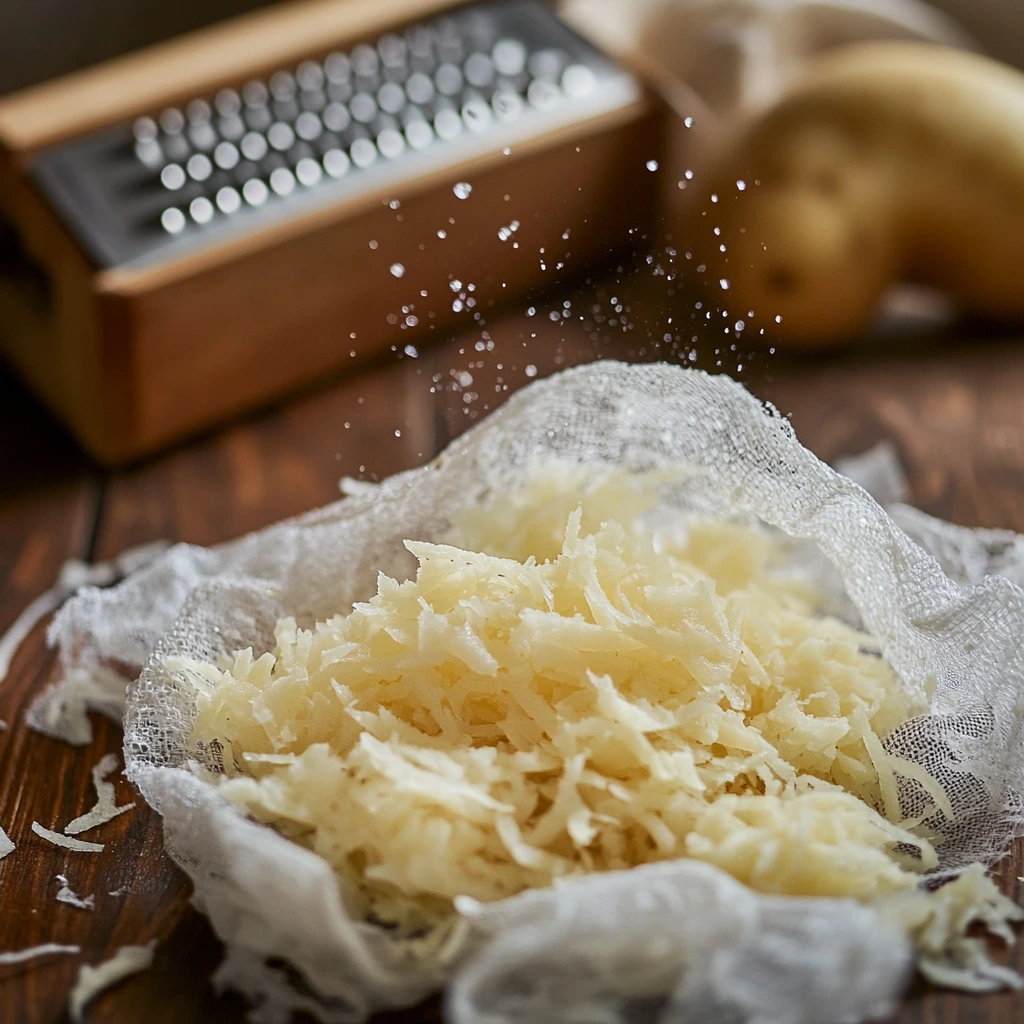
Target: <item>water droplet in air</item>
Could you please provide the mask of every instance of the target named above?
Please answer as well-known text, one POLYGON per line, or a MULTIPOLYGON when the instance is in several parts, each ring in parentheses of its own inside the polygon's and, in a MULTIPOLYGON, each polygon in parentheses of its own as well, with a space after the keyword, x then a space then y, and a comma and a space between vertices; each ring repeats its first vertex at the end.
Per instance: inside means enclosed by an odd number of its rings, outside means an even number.
POLYGON ((437 231, 437 237, 440 239, 445 239, 446 237, 446 232, 442 229, 437 231))
POLYGON ((456 197, 461 200, 468 198, 472 191, 472 186, 466 182, 459 182, 454 185, 453 190, 456 197))
POLYGON ((653 172, 658 170, 659 165, 657 160, 651 159, 646 162, 646 166, 647 170, 653 172))
POLYGON ((536 313, 536 308, 531 306, 527 311, 527 317, 533 317, 536 313))
POLYGON ((776 315, 775 317, 775 321, 778 325, 782 322, 782 316, 780 315, 776 315))
POLYGON ((393 276, 400 279, 405 273, 405 267, 399 263, 395 263, 390 266, 390 271, 393 276))
MULTIPOLYGON (((414 327, 418 325, 418 318, 414 315, 411 314, 405 317, 405 322, 408 327, 414 327)), ((418 354, 413 346, 406 346, 405 353, 413 358, 416 358, 418 354)))
POLYGON ((401 431, 400 429, 396 429, 394 433, 394 434, 396 438, 400 438, 401 436, 401 431))
POLYGON ((712 194, 710 198, 712 203, 717 203, 718 201, 718 195, 716 194, 712 194))
POLYGON ((729 286, 729 282, 726 278, 722 278, 719 283, 722 290, 728 290, 729 286))
POLYGON ((462 282, 458 279, 453 279, 449 284, 450 289, 454 292, 459 292, 462 288, 462 282))
POLYGON ((741 180, 737 180, 736 184, 738 191, 742 191, 746 189, 746 185, 745 181, 741 180))
POLYGON ((398 209, 401 205, 399 199, 392 199, 388 204, 391 209, 394 210, 398 209))
POLYGON ((692 117, 686 117, 683 123, 686 128, 692 128, 694 121, 692 117))
POLYGON ((375 240, 370 240, 368 244, 371 250, 376 250, 378 247, 378 242, 375 240))
POLYGON ((526 366, 524 371, 526 376, 531 378, 536 376, 537 372, 536 365, 530 364, 526 366))

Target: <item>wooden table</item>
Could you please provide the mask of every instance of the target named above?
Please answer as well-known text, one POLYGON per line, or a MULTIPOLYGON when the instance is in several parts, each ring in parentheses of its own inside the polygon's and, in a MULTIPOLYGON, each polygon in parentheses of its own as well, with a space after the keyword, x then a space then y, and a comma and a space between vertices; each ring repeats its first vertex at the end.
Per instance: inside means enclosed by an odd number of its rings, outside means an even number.
MULTIPOLYGON (((697 365, 732 372, 789 415, 803 441, 825 459, 861 450, 884 437, 895 441, 909 470, 915 501, 926 510, 965 524, 1024 528, 1024 347, 962 327, 959 339, 894 340, 853 354, 800 360, 750 353, 750 344, 716 332, 663 277, 617 278, 614 273, 569 295, 535 299, 536 313, 487 311, 485 328, 467 321, 465 333, 410 356, 395 353, 349 376, 138 467, 109 475, 89 463, 3 369, 0 380, 0 629, 52 581, 66 558, 105 559, 131 545, 161 537, 210 545, 337 498, 342 474, 375 479, 422 462, 528 379, 598 356, 638 360, 665 358, 687 362, 696 335, 697 365)), ((92 804, 89 771, 103 753, 120 749, 119 728, 98 718, 92 746, 77 750, 27 730, 22 714, 52 674, 54 659, 40 626, 23 646, 0 693, 0 717, 11 725, 0 737, 0 821, 19 848, 0 864, 0 951, 46 942, 81 944, 85 961, 96 963, 124 944, 159 940, 153 968, 97 999, 88 1019, 97 1022, 231 1022, 243 1020, 244 1008, 238 997, 217 998, 207 980, 221 952, 205 920, 190 908, 188 879, 163 855, 159 817, 142 804, 91 835, 109 845, 103 855, 65 854, 30 833, 32 820, 58 828, 92 804), (57 873, 65 873, 76 893, 97 895, 94 913, 55 902, 57 873), (107 895, 127 885, 125 896, 107 895)), ((0 1021, 37 1024, 62 1020, 80 958, 58 957, 20 969, 0 968, 0 1021)), ((1005 1024, 1024 1020, 1024 995, 972 997, 917 987, 895 1019, 902 1024, 1005 1024)), ((1022 845, 996 871, 1004 892, 1021 899, 1022 845)), ((439 1019, 437 1002, 388 1019, 419 1022, 439 1019)), ((119 780, 119 801, 131 799, 130 786, 119 780)), ((1009 958, 1024 969, 1020 947, 1009 958)))

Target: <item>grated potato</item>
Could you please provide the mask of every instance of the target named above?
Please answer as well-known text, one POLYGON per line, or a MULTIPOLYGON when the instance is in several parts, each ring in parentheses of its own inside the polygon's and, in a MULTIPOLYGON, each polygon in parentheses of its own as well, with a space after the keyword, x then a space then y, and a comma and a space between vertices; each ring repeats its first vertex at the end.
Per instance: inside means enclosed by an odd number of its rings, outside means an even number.
POLYGON ((44 827, 34 820, 31 824, 31 829, 35 834, 53 844, 69 850, 80 852, 102 852, 105 845, 76 839, 53 831, 44 827))
POLYGON ((188 674, 199 691, 194 738, 224 750, 223 794, 329 860, 354 910, 410 929, 450 915, 456 895, 490 901, 574 875, 687 856, 715 864, 762 892, 872 898, 910 889, 937 858, 929 842, 879 813, 893 775, 880 741, 895 725, 927 709, 913 705, 868 636, 838 621, 814 615, 813 594, 772 572, 777 547, 764 530, 716 521, 654 529, 649 517, 661 479, 562 471, 539 475, 516 496, 501 496, 459 520, 457 546, 407 541, 420 566, 415 578, 401 583, 381 575, 375 597, 306 631, 289 618, 277 624, 275 651, 257 657, 245 649, 221 666, 192 663, 188 674))
POLYGON ((134 808, 135 802, 117 806, 114 785, 104 780, 117 768, 118 759, 116 754, 108 753, 94 767, 91 774, 92 782, 97 794, 97 802, 91 809, 65 826, 64 831, 66 835, 77 835, 109 821, 123 813, 134 808))
POLYGON ((1024 920, 1024 911, 1000 892, 980 863, 968 866, 958 878, 933 891, 919 890, 896 893, 877 904, 882 915, 910 936, 917 951, 918 967, 927 979, 936 984, 977 992, 988 992, 1006 988, 1020 990, 1024 985, 1024 980, 1014 969, 992 962, 985 938, 967 935, 969 927, 976 922, 984 925, 987 931, 1009 945, 1013 944, 1015 936, 1008 924, 1024 920))
POLYGON ((78 945, 69 945, 49 943, 43 944, 14 951, 0 952, 0 965, 13 965, 25 963, 34 959, 55 954, 64 954, 77 955, 82 951, 78 945))
POLYGON ((81 965, 75 985, 69 997, 68 1012, 74 1024, 79 1024, 84 1018, 86 1006, 99 994, 130 976, 148 969, 153 962, 155 939, 146 946, 121 946, 112 958, 95 966, 85 964, 81 965))
POLYGON ((58 901, 83 910, 95 910, 95 895, 90 895, 83 898, 73 891, 70 887, 67 877, 61 873, 54 877, 62 885, 55 898, 58 901))

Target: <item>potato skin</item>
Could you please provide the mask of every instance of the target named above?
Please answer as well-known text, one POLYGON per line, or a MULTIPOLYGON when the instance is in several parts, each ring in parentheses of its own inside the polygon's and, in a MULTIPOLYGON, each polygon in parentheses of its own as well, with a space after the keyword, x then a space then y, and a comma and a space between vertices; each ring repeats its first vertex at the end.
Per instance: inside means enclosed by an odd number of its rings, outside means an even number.
POLYGON ((689 215, 688 236, 711 281, 727 280, 728 292, 717 296, 721 305, 741 315, 752 310, 774 339, 795 346, 822 347, 854 337, 869 327, 885 289, 902 280, 942 288, 962 309, 997 318, 1024 317, 1024 74, 979 55, 917 43, 868 43, 847 47, 817 62, 781 102, 743 130, 689 215))

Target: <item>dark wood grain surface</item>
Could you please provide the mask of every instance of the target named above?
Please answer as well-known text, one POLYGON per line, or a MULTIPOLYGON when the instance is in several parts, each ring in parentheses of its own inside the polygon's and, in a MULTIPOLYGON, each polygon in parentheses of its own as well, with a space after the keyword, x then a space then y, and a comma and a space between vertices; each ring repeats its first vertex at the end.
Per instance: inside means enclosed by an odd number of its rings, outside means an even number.
MULTIPOLYGON (((134 469, 108 476, 91 465, 0 367, 0 629, 49 584, 66 558, 107 558, 129 545, 160 538, 211 544, 337 498, 342 474, 373 479, 422 462, 523 383, 571 364, 599 357, 645 360, 663 358, 732 373, 788 414, 803 441, 825 459, 856 452, 885 437, 895 442, 908 468, 916 502, 926 510, 964 524, 1024 528, 1024 342, 961 326, 938 336, 889 337, 861 350, 800 360, 750 351, 749 345, 710 328, 664 278, 646 274, 620 280, 613 274, 570 295, 533 299, 533 314, 520 306, 412 357, 400 354, 134 469)), ((33 835, 31 821, 58 829, 92 803, 88 772, 103 753, 120 749, 120 729, 97 718, 93 745, 77 750, 30 732, 23 724, 24 711, 52 674, 54 660, 39 626, 24 645, 0 691, 0 716, 10 727, 0 734, 0 821, 19 848, 0 864, 0 952, 47 941, 82 945, 82 957, 58 957, 17 968, 0 966, 0 1022, 38 1024, 66 1020, 66 1001, 81 960, 96 964, 124 944, 159 940, 153 968, 98 998, 88 1016, 94 1022, 237 1022, 245 1016, 240 999, 216 996, 208 980, 221 952, 204 919, 189 907, 189 882, 162 852, 160 819, 142 804, 88 836, 108 845, 103 854, 64 853, 33 835), (76 892, 97 897, 92 913, 55 902, 60 872, 76 892)), ((975 997, 918 987, 911 992, 895 1020, 902 1024, 1009 1024, 1024 1020, 1024 995, 975 997)), ((1020 900, 1023 867, 1020 844, 996 871, 1002 890, 1020 900)), ((437 1001, 388 1020, 425 1022, 440 1019, 437 1001)), ((1001 956, 1024 969, 1021 949, 1001 956)), ((129 785, 118 778, 119 800, 132 799, 129 785)))

